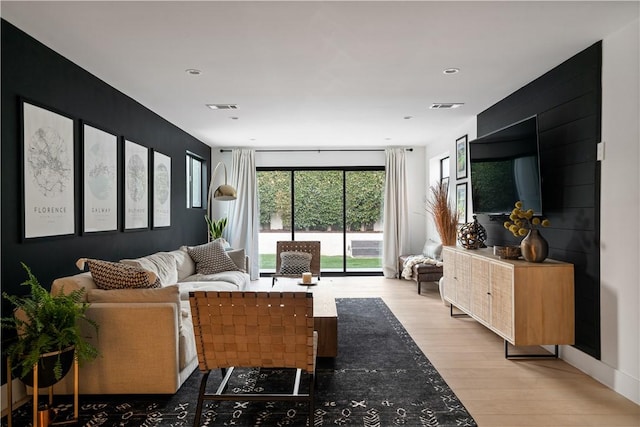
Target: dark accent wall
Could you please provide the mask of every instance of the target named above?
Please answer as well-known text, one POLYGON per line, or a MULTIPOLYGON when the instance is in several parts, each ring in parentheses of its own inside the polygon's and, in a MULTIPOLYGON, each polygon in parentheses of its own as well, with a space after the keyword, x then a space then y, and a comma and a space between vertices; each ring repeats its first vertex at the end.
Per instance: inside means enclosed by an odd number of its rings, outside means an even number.
MULTIPOLYGON (((527 85, 478 115, 477 120, 477 136, 482 136, 530 116, 538 114, 541 179, 542 177, 542 205, 544 216, 551 220, 551 226, 540 231, 549 243, 551 258, 573 263, 575 271, 576 347, 595 358, 600 357, 600 165, 596 158, 597 145, 601 139, 601 85, 602 43, 598 42, 527 85)), ((517 241, 502 226, 502 220, 492 220, 483 215, 477 219, 487 228, 489 245, 502 244, 513 244, 517 241)))
MULTIPOLYGON (((55 277, 79 273, 74 263, 80 256, 111 260, 143 256, 161 250, 172 250, 183 244, 196 244, 205 242, 207 237, 203 209, 186 209, 185 154, 189 151, 203 158, 210 164, 211 159, 209 147, 135 101, 45 46, 3 19, 1 25, 1 108, 1 241, 1 290, 13 294, 24 292, 18 285, 27 278, 20 265, 21 261, 26 263, 44 286, 48 288, 55 277), (118 231, 100 234, 82 234, 81 150, 80 119, 119 136, 119 151, 122 155, 122 137, 126 138, 172 157, 171 209, 171 224, 170 228, 129 232, 118 231), (20 96, 73 117, 75 128, 75 204, 76 234, 68 237, 22 240, 22 196, 21 183, 20 96)), ((122 198, 119 203, 119 224, 122 231, 122 198)), ((3 301, 3 316, 7 313, 7 304, 3 301)), ((6 382, 4 368, 1 382, 6 382)), ((118 179, 122 187, 121 172, 118 179)))

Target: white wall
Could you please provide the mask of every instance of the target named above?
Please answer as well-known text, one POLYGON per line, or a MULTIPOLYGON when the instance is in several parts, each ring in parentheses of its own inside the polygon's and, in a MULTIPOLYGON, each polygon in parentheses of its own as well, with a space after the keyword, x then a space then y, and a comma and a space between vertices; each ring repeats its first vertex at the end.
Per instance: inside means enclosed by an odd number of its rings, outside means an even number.
POLYGON ((640 37, 639 20, 603 40, 602 97, 602 140, 605 145, 605 157, 601 164, 601 326, 602 352, 600 362, 573 348, 563 348, 563 358, 596 379, 637 403, 640 403, 640 255, 639 246, 640 232, 638 217, 640 209, 640 176, 639 172, 640 108, 640 37))
MULTIPOLYGON (((476 115, 470 118, 459 127, 451 130, 448 134, 442 135, 438 142, 427 147, 425 153, 425 164, 428 165, 428 170, 425 175, 425 183, 426 191, 429 196, 430 187, 439 182, 439 167, 441 159, 448 156, 450 157, 449 190, 449 198, 450 202, 454 207, 456 204, 456 185, 460 183, 467 183, 467 222, 472 220, 471 190, 469 169, 467 169, 467 177, 460 180, 456 180, 456 140, 467 134, 467 142, 471 141, 477 137, 476 115)), ((436 230, 434 221, 431 215, 427 215, 425 219, 427 237, 433 240, 440 241, 440 238, 436 230)))
MULTIPOLYGON (((385 166, 385 152, 381 151, 338 151, 256 152, 256 167, 317 167, 330 166, 347 167, 370 166, 385 166)), ((407 179, 409 191, 409 222, 410 238, 408 251, 414 253, 420 253, 425 241, 425 194, 424 185, 426 168, 424 162, 425 147, 413 147, 413 151, 406 152, 406 161, 407 179)), ((219 161, 224 161, 228 168, 232 162, 232 156, 230 152, 220 153, 219 148, 212 148, 212 161, 213 167, 219 161)), ((214 206, 213 212, 216 217, 225 215, 223 206, 214 206)), ((307 147, 296 147, 301 150, 307 150, 307 147)), ((216 181, 219 185, 219 176, 216 181)))

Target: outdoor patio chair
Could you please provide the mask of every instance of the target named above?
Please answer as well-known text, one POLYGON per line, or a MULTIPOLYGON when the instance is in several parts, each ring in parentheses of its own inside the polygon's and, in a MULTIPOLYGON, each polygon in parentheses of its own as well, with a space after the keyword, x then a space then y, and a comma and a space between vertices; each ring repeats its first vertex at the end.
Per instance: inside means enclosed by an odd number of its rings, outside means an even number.
POLYGON ((277 241, 276 254, 276 269, 272 279, 272 288, 279 277, 301 278, 302 273, 305 272, 298 269, 299 265, 291 265, 283 264, 282 253, 300 252, 309 253, 311 256, 309 269, 302 268, 308 272, 311 272, 312 276, 320 280, 320 263, 321 259, 320 255, 321 245, 321 241, 277 241))

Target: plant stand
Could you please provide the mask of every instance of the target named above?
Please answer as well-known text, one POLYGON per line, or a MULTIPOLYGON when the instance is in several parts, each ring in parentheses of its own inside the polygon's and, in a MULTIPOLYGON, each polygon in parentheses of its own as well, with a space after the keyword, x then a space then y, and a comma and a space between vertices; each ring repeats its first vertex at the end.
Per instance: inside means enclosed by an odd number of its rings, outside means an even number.
MULTIPOLYGON (((74 352, 73 370, 74 374, 74 419, 57 422, 48 421, 47 426, 64 425, 77 423, 79 418, 79 369, 77 356, 74 352)), ((33 420, 32 427, 47 427, 38 422, 39 415, 38 406, 39 395, 38 394, 38 363, 35 363, 33 370, 33 420)), ((13 409, 12 394, 12 374, 10 358, 7 358, 7 397, 9 409, 7 419, 8 427, 12 427, 12 413, 13 409)), ((49 406, 53 405, 53 385, 48 389, 49 401, 49 406)))

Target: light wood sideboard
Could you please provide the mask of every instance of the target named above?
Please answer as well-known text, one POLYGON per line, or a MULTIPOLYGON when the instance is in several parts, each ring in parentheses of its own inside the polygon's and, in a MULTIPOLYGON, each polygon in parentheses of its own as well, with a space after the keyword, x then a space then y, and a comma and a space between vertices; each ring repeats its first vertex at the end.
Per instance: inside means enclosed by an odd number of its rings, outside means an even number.
POLYGON ((541 263, 531 263, 526 261, 501 259, 493 254, 491 249, 468 250, 458 247, 449 246, 443 248, 444 298, 454 306, 490 329, 505 340, 505 353, 508 357, 507 342, 515 346, 574 344, 574 273, 572 264, 549 259, 541 263))

